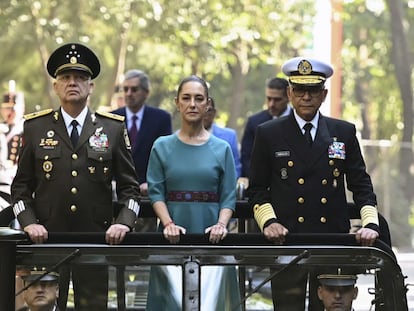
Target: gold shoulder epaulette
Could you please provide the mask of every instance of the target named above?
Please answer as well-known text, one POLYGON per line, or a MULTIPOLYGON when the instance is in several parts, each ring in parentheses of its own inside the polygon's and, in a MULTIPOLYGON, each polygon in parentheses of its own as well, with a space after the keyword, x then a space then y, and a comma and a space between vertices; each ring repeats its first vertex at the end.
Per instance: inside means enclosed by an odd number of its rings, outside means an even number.
POLYGON ((51 109, 47 109, 40 111, 38 111, 24 115, 24 119, 27 120, 33 119, 35 118, 49 114, 54 110, 50 108, 51 109))
POLYGON ((123 122, 125 118, 126 117, 122 116, 115 114, 107 112, 101 111, 97 111, 96 114, 109 118, 123 122))

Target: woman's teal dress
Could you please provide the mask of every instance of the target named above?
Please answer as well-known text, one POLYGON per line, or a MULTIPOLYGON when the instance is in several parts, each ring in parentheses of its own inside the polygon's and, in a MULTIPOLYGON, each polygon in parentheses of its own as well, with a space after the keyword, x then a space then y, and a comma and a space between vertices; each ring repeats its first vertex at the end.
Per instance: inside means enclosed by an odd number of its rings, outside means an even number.
MULTIPOLYGON (((236 178, 233 158, 231 149, 227 142, 211 135, 208 141, 201 145, 189 145, 181 142, 176 133, 171 135, 158 138, 155 142, 152 149, 149 162, 147 177, 150 202, 165 201, 170 214, 175 224, 186 228, 187 233, 204 233, 205 229, 217 223, 221 207, 235 210, 236 195, 236 178), (196 193, 207 194, 213 197, 216 193, 218 199, 214 202, 184 201, 178 198, 187 195, 191 195, 196 193)), ((216 311, 241 310, 232 308, 240 302, 240 296, 236 268, 227 266, 223 267, 203 266, 201 270, 201 287, 200 294, 202 311, 216 311)), ((153 266, 151 270, 146 311, 153 311, 174 310, 181 311, 182 291, 182 272, 180 266, 153 266)), ((158 230, 162 232, 163 228, 161 224, 158 230)))

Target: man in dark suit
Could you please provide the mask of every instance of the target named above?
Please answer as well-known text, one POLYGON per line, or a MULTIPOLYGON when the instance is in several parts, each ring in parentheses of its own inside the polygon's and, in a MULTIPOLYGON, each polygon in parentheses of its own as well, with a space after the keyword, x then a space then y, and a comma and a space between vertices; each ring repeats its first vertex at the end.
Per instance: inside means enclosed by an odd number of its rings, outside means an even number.
MULTIPOLYGON (((96 55, 87 47, 77 43, 72 43, 61 46, 51 54, 47 64, 48 73, 54 80, 53 84, 55 92, 60 101, 61 107, 55 111, 51 109, 26 115, 17 172, 11 187, 13 211, 23 229, 34 243, 42 243, 47 240, 49 232, 105 232, 106 243, 119 244, 134 226, 139 210, 140 195, 138 182, 131 156, 129 140, 122 117, 106 113, 92 112, 87 105, 87 100, 93 89, 93 80, 100 72, 100 64, 96 55), (112 201, 112 180, 116 180, 118 200, 121 208, 115 216, 112 201)), ((74 288, 76 310, 107 310, 108 270, 106 266, 80 265, 73 265, 71 269, 74 288)), ((61 270, 59 307, 65 311, 69 278, 66 271, 61 270)))
MULTIPOLYGON (((172 124, 170 114, 161 109, 147 105, 146 101, 150 93, 150 82, 147 74, 140 70, 132 69, 125 73, 122 85, 122 89, 124 93, 124 99, 126 106, 112 112, 125 118, 125 120, 132 147, 132 155, 139 181, 141 194, 147 196, 148 187, 146 177, 148 162, 151 149, 154 142, 158 137, 171 134, 172 132, 172 124)), ((138 219, 135 230, 139 232, 149 232, 156 231, 156 218, 138 219)))
POLYGON ((18 311, 59 311, 57 303, 57 299, 59 295, 59 289, 58 280, 59 276, 56 272, 51 272, 45 276, 43 271, 35 271, 35 270, 22 277, 25 286, 31 284, 23 293, 24 296, 25 306, 18 309, 18 311))
MULTIPOLYGON (((354 124, 320 115, 319 108, 328 94, 323 83, 334 73, 331 66, 315 59, 297 57, 283 64, 282 70, 289 78, 288 97, 294 109, 290 115, 258 125, 252 155, 250 175, 251 204, 254 210, 254 216, 265 237, 278 244, 283 244, 287 233, 349 233, 350 227, 345 190, 345 177, 348 189, 353 193, 354 204, 360 208, 362 227, 356 233, 356 241, 365 246, 372 245, 379 236, 379 224, 376 206, 376 199, 370 177, 367 172, 356 135, 356 130, 354 124)), ((304 300, 306 289, 307 271, 289 271, 280 274, 272 280, 273 301, 276 309, 294 311, 304 310, 304 300)), ((317 298, 315 303, 311 298, 309 310, 320 310, 321 306, 317 298)), ((311 295, 315 292, 313 287, 311 282, 311 295)))
POLYGON ((286 79, 276 77, 266 81, 265 96, 265 100, 267 109, 259 112, 249 117, 246 124, 242 138, 241 145, 241 159, 242 169, 241 174, 242 178, 239 179, 239 183, 243 183, 246 188, 247 188, 249 184, 248 179, 250 167, 250 161, 256 129, 258 125, 270 120, 284 116, 289 114, 291 108, 288 104, 289 100, 287 96, 287 91, 288 83, 286 79))

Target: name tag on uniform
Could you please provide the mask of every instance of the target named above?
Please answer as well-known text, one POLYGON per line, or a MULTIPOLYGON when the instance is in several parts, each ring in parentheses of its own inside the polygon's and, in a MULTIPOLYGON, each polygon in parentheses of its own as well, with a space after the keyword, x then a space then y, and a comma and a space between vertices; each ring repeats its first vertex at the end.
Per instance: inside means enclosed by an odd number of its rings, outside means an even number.
POLYGON ((334 141, 328 148, 328 154, 329 158, 346 160, 345 144, 342 142, 334 141))
POLYGON ((289 157, 290 155, 290 151, 276 151, 275 153, 275 157, 278 158, 285 157, 289 157))

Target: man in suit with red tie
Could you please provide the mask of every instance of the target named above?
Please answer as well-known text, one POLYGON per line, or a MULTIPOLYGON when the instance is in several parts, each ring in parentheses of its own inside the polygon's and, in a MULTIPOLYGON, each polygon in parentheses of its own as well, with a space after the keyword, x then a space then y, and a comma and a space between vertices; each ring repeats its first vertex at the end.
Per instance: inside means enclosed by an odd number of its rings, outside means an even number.
MULTIPOLYGON (((257 128, 251 160, 250 179, 250 201, 258 225, 266 238, 277 244, 283 244, 287 233, 349 233, 350 224, 345 190, 346 186, 353 194, 354 203, 360 210, 362 226, 356 233, 356 241, 364 246, 371 246, 379 236, 379 221, 376 207, 377 203, 371 180, 366 168, 357 138, 354 124, 344 121, 323 116, 318 110, 328 94, 324 83, 333 73, 333 69, 330 65, 315 59, 304 57, 296 57, 283 64, 282 70, 288 77, 289 85, 287 93, 294 110, 287 116, 261 124, 257 128)), ((273 302, 277 311, 304 311, 304 302, 308 272, 295 268, 278 275, 272 282, 273 302)), ((309 311, 322 310, 318 298, 310 300, 309 311)), ((313 277, 310 277, 310 297, 314 298, 313 277)))
MULTIPOLYGON (((122 89, 124 93, 124 98, 126 106, 113 111, 113 113, 124 116, 130 139, 132 148, 132 155, 139 181, 141 194, 146 196, 148 187, 146 177, 148 162, 150 153, 153 143, 158 137, 171 134, 172 132, 172 126, 171 117, 169 113, 161 109, 145 104, 150 92, 150 82, 147 74, 141 70, 133 69, 125 73, 122 85, 122 89)), ((139 218, 137 222, 135 230, 139 232, 149 232, 156 231, 156 218, 139 218)))

